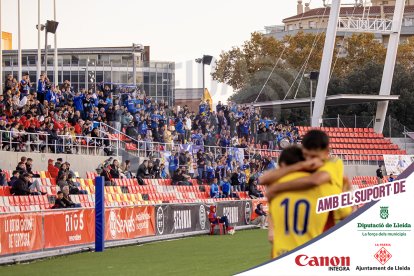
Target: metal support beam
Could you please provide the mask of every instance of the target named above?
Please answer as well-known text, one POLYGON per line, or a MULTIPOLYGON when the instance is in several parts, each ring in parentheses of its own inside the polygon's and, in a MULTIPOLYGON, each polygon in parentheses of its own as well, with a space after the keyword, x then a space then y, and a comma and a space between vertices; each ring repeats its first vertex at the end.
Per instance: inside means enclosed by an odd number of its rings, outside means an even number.
MULTIPOLYGON (((3 68, 2 49, 2 42, 1 40, 0 42, 0 95, 4 94, 3 93, 3 68)), ((2 41, 2 1, 2 0, 0 0, 0 37, 2 41)))
POLYGON ((37 67, 36 80, 36 84, 37 86, 37 82, 40 78, 41 72, 41 25, 40 18, 41 6, 40 8, 41 3, 40 0, 38 0, 38 22, 37 26, 38 32, 38 40, 37 59, 37 67))
MULTIPOLYGON (((395 5, 394 16, 393 14, 392 32, 390 35, 387 49, 387 53, 384 68, 381 85, 380 91, 379 95, 390 95, 391 91, 395 65, 397 56, 397 52, 399 44, 400 36, 401 29, 404 12, 405 0, 397 0, 395 5)), ((375 121, 374 128, 375 132, 382 133, 386 117, 388 106, 388 101, 378 102, 375 121)))
POLYGON ((311 126, 316 127, 320 125, 320 121, 322 117, 324 109, 330 75, 331 68, 337 30, 340 11, 340 0, 333 0, 332 3, 326 35, 325 43, 323 53, 320 70, 320 75, 317 87, 315 98, 315 102, 311 125, 311 126))
POLYGON ((339 18, 338 25, 338 31, 349 32, 358 32, 371 33, 392 34, 392 20, 379 18, 369 18, 363 17, 365 18, 351 17, 343 17, 339 18))
POLYGON ((18 0, 18 71, 17 80, 20 81, 22 77, 22 59, 21 40, 21 5, 20 0, 18 0))
MULTIPOLYGON (((59 84, 58 77, 58 56, 57 35, 57 31, 55 31, 54 36, 54 79, 54 84, 57 85, 59 84)), ((54 21, 56 21, 56 0, 53 1, 54 13, 54 21)))

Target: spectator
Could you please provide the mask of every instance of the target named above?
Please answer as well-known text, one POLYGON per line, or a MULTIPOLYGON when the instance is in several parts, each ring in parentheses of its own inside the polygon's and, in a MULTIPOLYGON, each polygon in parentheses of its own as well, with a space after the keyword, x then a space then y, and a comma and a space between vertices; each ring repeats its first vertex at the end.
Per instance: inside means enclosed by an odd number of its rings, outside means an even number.
POLYGON ((172 178, 172 185, 187 186, 191 186, 191 183, 189 182, 190 178, 191 177, 183 173, 182 168, 178 168, 174 174, 172 178))
POLYGON ((112 164, 110 165, 110 169, 111 179, 117 179, 121 178, 120 176, 121 174, 119 166, 119 161, 115 159, 114 159, 112 164))
POLYGON ((75 203, 71 200, 69 190, 69 186, 65 186, 62 191, 63 193, 63 197, 62 199, 65 203, 68 209, 69 208, 80 208, 82 207, 81 204, 77 203, 75 203))
POLYGON ((71 173, 69 169, 69 167, 67 163, 65 162, 64 164, 63 162, 59 170, 58 175, 58 179, 60 179, 62 175, 66 175, 68 179, 71 173))
POLYGON ((109 166, 104 166, 100 175, 100 176, 104 177, 104 185, 107 186, 115 186, 114 182, 112 181, 111 170, 109 166))
POLYGON ((0 186, 5 186, 7 185, 5 172, 4 171, 0 169, 0 186))
POLYGON ((201 150, 197 153, 197 170, 198 180, 201 181, 204 179, 204 173, 206 169, 206 162, 205 157, 201 150))
POLYGON ((75 180, 70 174, 67 180, 68 186, 69 186, 69 190, 70 194, 87 194, 89 193, 85 190, 81 190, 80 187, 80 183, 76 182, 76 178, 75 180))
POLYGON ((170 177, 172 177, 173 176, 175 171, 177 170, 179 162, 178 159, 178 153, 176 151, 172 151, 171 154, 168 159, 169 171, 170 177))
POLYGON ((168 175, 166 171, 165 166, 166 165, 162 164, 160 166, 160 178, 163 179, 167 179, 168 175))
POLYGON ((213 181, 215 177, 215 170, 211 164, 212 163, 208 162, 206 167, 205 176, 206 174, 207 183, 210 185, 213 181))
POLYGON ((58 177, 59 172, 59 168, 54 165, 53 164, 54 160, 53 159, 49 159, 48 162, 48 171, 50 174, 52 178, 57 179, 58 177))
POLYGON ((258 216, 250 223, 252 224, 260 226, 261 229, 266 229, 265 225, 266 225, 267 216, 266 212, 264 212, 263 208, 263 204, 261 203, 259 203, 256 208, 255 210, 255 214, 258 216))
POLYGON ((15 170, 12 173, 12 178, 11 176, 9 183, 8 181, 8 186, 11 186, 12 187, 16 180, 17 181, 19 179, 20 175, 19 171, 15 170))
POLYGON ((210 211, 208 215, 209 221, 213 224, 224 223, 226 228, 226 231, 229 232, 234 230, 234 228, 229 225, 228 217, 227 216, 223 216, 221 217, 216 215, 216 206, 212 205, 210 207, 210 211))
POLYGON ((140 185, 144 185, 143 179, 147 179, 149 178, 148 165, 148 160, 144 160, 142 164, 139 166, 137 171, 136 176, 140 185))
POLYGON ((232 186, 234 191, 240 191, 239 173, 240 170, 238 167, 236 170, 235 168, 232 174, 230 179, 231 183, 232 186))
POLYGON ((390 174, 389 179, 388 177, 388 182, 394 182, 395 178, 393 174, 390 174))
POLYGON ((213 182, 210 187, 210 197, 213 198, 220 198, 221 196, 219 191, 218 180, 217 178, 214 178, 213 182))
POLYGON ((56 197, 55 202, 53 206, 52 205, 52 209, 68 208, 70 207, 66 205, 66 202, 63 197, 63 193, 62 191, 58 191, 57 194, 57 199, 56 197))
POLYGON ((383 178, 384 178, 382 169, 382 165, 379 165, 379 167, 376 171, 376 173, 378 184, 382 184, 383 182, 383 178))
POLYGON ((68 185, 67 179, 68 175, 66 174, 61 174, 58 176, 57 183, 57 184, 60 188, 60 190, 63 190, 63 187, 68 185))
POLYGON ((61 158, 57 158, 57 160, 55 164, 55 168, 56 166, 59 170, 60 168, 63 163, 63 159, 61 158))
POLYGON ((27 172, 26 170, 26 166, 24 162, 20 161, 17 166, 15 170, 20 172, 21 176, 22 174, 27 172))
POLYGON ((249 196, 254 199, 263 197, 262 191, 261 193, 257 188, 258 179, 257 178, 253 178, 255 179, 250 183, 249 184, 249 196))
POLYGON ((120 169, 122 173, 125 177, 125 178, 129 179, 133 179, 132 174, 130 170, 130 160, 124 160, 126 161, 122 163, 120 169))
POLYGON ((221 186, 222 190, 222 196, 223 198, 227 198, 232 197, 231 188, 231 187, 228 177, 225 177, 221 186))
POLYGON ((39 183, 36 181, 32 181, 32 177, 29 173, 25 172, 24 173, 20 175, 19 179, 18 179, 14 182, 10 192, 14 195, 20 196, 25 195, 34 195, 47 194, 42 192, 41 193, 41 188, 39 183))
POLYGON ((49 81, 45 73, 43 73, 40 75, 40 79, 38 80, 37 91, 37 100, 41 103, 43 104, 45 99, 46 89, 47 86, 49 81))

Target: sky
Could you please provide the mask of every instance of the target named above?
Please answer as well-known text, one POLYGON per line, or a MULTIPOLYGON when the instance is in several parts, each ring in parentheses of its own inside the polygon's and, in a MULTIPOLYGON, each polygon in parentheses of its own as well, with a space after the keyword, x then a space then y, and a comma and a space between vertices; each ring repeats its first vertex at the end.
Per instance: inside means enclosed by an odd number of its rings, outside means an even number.
MULTIPOLYGON (((281 24, 282 19, 296 14, 297 0, 258 0, 254 1, 236 0, 219 0, 201 1, 179 0, 170 1, 104 0, 56 0, 57 19, 59 26, 57 31, 58 41, 58 47, 68 48, 73 47, 126 46, 136 43, 151 46, 151 60, 170 61, 176 62, 176 88, 202 87, 201 74, 201 66, 195 63, 194 59, 206 54, 218 57, 221 52, 240 45, 249 38, 252 32, 264 30, 264 26, 281 24)), ((21 0, 21 22, 22 38, 21 45, 22 49, 30 49, 37 48, 37 31, 34 27, 37 23, 37 0, 21 0)), ((2 0, 2 30, 13 34, 13 48, 17 49, 17 0, 2 0)), ((232 88, 211 81, 209 74, 210 68, 206 67, 206 86, 211 92, 215 101, 225 99, 232 94, 232 88)), ((53 0, 41 0, 41 23, 53 18, 53 0)), ((322 6, 322 0, 305 0, 305 2, 311 1, 311 8, 322 6)), ((45 44, 42 36, 41 46, 45 44)))

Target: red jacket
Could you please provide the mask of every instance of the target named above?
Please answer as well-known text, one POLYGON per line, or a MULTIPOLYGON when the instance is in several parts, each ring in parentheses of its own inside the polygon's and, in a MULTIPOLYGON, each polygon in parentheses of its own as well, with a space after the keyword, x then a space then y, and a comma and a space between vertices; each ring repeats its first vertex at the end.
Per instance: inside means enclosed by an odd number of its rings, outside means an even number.
POLYGON ((52 164, 48 164, 48 172, 50 173, 51 177, 57 179, 59 171, 59 169, 52 164))

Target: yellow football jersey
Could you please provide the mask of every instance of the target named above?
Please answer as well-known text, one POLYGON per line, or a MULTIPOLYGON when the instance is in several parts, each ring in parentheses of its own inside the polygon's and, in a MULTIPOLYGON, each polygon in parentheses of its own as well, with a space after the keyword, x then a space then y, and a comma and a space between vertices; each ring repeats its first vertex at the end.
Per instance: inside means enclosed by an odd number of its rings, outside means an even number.
MULTIPOLYGON (((305 190, 297 191, 288 191, 278 194, 270 203, 269 209, 274 227, 274 238, 272 256, 277 257, 305 243, 321 234, 327 221, 329 212, 317 214, 316 210, 318 198, 341 193, 343 184, 343 162, 339 159, 332 159, 326 161, 324 165, 317 171, 322 171, 326 172, 330 175, 331 181, 305 190)), ((306 172, 296 172, 287 175, 282 178, 276 184, 290 181, 311 175, 306 172)), ((334 218, 342 218, 350 213, 351 208, 344 208, 348 210, 341 209, 334 211, 334 218)))
MULTIPOLYGON (((316 214, 316 210, 317 198, 326 196, 322 190, 331 184, 327 184, 319 185, 309 189, 298 191, 288 191, 278 194, 270 203, 269 208, 272 220, 274 232, 272 256, 275 258, 303 244, 322 233, 328 217, 328 212, 319 214, 316 214)), ((311 175, 309 173, 303 172, 296 172, 287 175, 280 179, 276 184, 290 181, 311 175)))
MULTIPOLYGON (((326 161, 322 167, 317 170, 320 172, 326 172, 330 175, 332 186, 328 186, 327 189, 331 189, 323 192, 329 195, 334 194, 338 194, 343 192, 343 184, 344 168, 342 160, 337 158, 333 158, 326 161)), ((334 218, 335 222, 339 221, 346 217, 352 213, 352 207, 346 207, 348 208, 343 208, 333 211, 334 218)))

